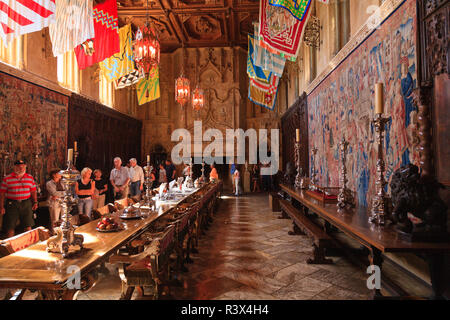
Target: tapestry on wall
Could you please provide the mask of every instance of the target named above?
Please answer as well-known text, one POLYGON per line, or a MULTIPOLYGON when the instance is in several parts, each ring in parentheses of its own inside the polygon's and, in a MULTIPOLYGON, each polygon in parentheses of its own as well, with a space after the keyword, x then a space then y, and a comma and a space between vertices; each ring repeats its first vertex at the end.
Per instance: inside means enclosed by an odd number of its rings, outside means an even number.
POLYGON ((4 149, 11 154, 6 170, 11 173, 13 166, 13 162, 18 159, 24 159, 27 163, 27 172, 31 174, 39 184, 42 190, 50 170, 56 167, 62 168, 65 163, 65 156, 67 137, 67 113, 68 97, 5 74, 0 73, 0 149, 4 149), (36 161, 36 152, 38 156, 36 161))
POLYGON ((417 85, 416 38, 416 6, 414 0, 407 0, 372 34, 335 69, 308 97, 310 150, 314 147, 319 149, 315 162, 321 186, 339 186, 339 151, 338 144, 344 135, 350 143, 347 167, 349 174, 349 187, 356 191, 360 205, 366 205, 370 202, 375 190, 377 148, 374 127, 371 121, 374 116, 374 87, 376 82, 383 82, 385 86, 385 115, 392 118, 386 126, 385 148, 386 156, 386 177, 388 182, 394 171, 403 165, 410 163, 418 164, 419 155, 415 148, 418 142, 416 134, 417 124, 417 111, 413 103, 412 91, 417 85))

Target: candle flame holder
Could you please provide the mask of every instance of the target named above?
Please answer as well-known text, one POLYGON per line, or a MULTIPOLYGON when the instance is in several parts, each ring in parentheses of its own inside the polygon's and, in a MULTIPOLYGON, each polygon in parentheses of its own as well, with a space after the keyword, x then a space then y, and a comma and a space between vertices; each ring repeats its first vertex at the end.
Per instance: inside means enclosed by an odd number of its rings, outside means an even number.
POLYGON ((347 207, 354 208, 355 206, 355 200, 351 190, 347 188, 348 179, 347 178, 347 170, 346 165, 347 153, 349 142, 345 140, 344 136, 339 144, 341 158, 340 156, 341 163, 340 178, 340 183, 341 187, 337 198, 338 200, 337 206, 341 210, 347 207))
POLYGON ((58 173, 62 176, 61 182, 64 187, 65 193, 63 199, 61 199, 62 213, 62 219, 63 221, 60 227, 62 234, 61 243, 58 245, 47 246, 47 251, 57 253, 62 253, 63 259, 68 256, 70 246, 79 246, 80 250, 83 248, 84 236, 79 234, 75 234, 76 226, 72 225, 69 218, 69 212, 78 202, 73 193, 75 183, 80 178, 80 174, 77 170, 73 168, 72 161, 67 162, 68 166, 66 170, 62 170, 58 173))
POLYGON ((300 142, 296 142, 294 148, 295 146, 295 158, 297 174, 295 180, 294 187, 297 189, 308 189, 308 185, 306 177, 304 177, 304 172, 302 167, 301 166, 301 159, 300 155, 301 149, 301 144, 300 142))
POLYGON ((150 163, 150 160, 147 160, 147 166, 144 168, 145 172, 145 181, 144 183, 146 187, 146 192, 144 196, 144 201, 146 205, 150 208, 153 208, 154 204, 154 201, 152 200, 151 187, 152 187, 151 174, 153 170, 153 168, 150 163))
POLYGON ((312 192, 313 191, 317 190, 317 172, 315 164, 317 152, 318 152, 318 149, 314 147, 311 151, 312 151, 313 158, 312 163, 311 178, 309 188, 312 192))
POLYGON ((376 133, 376 137, 378 145, 377 154, 377 166, 376 187, 376 193, 372 201, 371 215, 369 219, 369 222, 384 226, 391 215, 390 200, 385 191, 385 187, 387 183, 385 179, 385 163, 383 153, 383 145, 385 125, 390 121, 390 118, 384 118, 381 114, 377 114, 373 122, 375 129, 376 133))

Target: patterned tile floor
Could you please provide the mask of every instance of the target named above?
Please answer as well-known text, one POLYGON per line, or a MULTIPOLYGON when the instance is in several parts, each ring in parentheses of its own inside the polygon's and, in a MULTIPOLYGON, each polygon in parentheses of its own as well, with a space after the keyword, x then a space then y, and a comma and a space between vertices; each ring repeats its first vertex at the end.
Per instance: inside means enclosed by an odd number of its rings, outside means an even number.
MULTIPOLYGON (((270 300, 274 299, 291 300, 317 299, 322 300, 353 300, 369 299, 370 293, 366 286, 366 276, 361 269, 356 268, 343 258, 333 258, 335 264, 326 266, 305 264, 311 252, 311 241, 305 236, 290 236, 286 233, 292 228, 292 221, 278 219, 279 213, 271 213, 267 194, 259 194, 239 197, 223 197, 220 207, 211 225, 199 242, 199 253, 192 256, 195 263, 186 265, 190 272, 179 275, 182 286, 165 288, 166 294, 162 299, 193 299, 270 300)), ((111 274, 101 279, 97 285, 89 291, 78 295, 78 299, 119 299, 121 286, 119 278, 113 266, 108 266, 111 270, 111 274)), ((138 298, 136 292, 132 298, 138 298)))
MULTIPOLYGON (((267 194, 253 194, 236 198, 232 196, 224 196, 213 222, 199 242, 199 253, 193 255, 194 263, 186 265, 190 272, 180 274, 181 286, 164 287, 163 299, 215 299, 238 300, 360 300, 370 298, 370 293, 366 286, 366 274, 342 257, 333 257, 334 265, 307 265, 306 261, 310 255, 312 249, 310 240, 305 236, 289 236, 288 231, 292 229, 292 221, 278 219, 279 213, 271 213, 267 194)), ((115 266, 107 264, 110 275, 101 275, 97 284, 87 292, 80 292, 76 299, 83 300, 116 300, 120 297, 121 283, 115 266)), ((35 299, 36 293, 26 294, 25 299, 35 299)), ((138 296, 136 290, 132 299, 145 299, 138 296)))

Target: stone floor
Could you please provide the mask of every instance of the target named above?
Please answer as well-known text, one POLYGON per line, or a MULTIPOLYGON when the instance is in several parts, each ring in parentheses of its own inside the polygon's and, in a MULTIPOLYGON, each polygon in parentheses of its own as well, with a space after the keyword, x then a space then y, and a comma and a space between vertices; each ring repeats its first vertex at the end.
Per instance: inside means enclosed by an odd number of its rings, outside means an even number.
MULTIPOLYGON (((335 265, 307 265, 306 261, 311 251, 311 241, 305 236, 290 236, 286 233, 292 228, 292 221, 278 219, 279 213, 272 213, 269 207, 267 194, 259 194, 239 197, 224 196, 213 223, 199 242, 199 253, 192 256, 195 263, 187 265, 189 272, 180 275, 182 286, 166 288, 163 299, 193 299, 266 300, 278 299, 283 300, 353 300, 369 299, 370 293, 366 286, 367 275, 360 269, 355 267, 342 257, 333 258, 335 265)), ((77 298, 81 300, 117 299, 120 297, 121 283, 115 267, 108 264, 111 274, 100 279, 97 285, 87 292, 80 293, 77 298)), ((135 291, 133 299, 139 299, 135 291)))

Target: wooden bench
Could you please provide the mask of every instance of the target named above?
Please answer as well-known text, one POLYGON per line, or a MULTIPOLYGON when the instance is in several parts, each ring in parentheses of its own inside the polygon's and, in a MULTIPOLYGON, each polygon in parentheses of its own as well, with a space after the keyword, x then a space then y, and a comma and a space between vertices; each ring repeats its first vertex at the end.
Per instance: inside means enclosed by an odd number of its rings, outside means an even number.
POLYGON ((290 203, 284 199, 280 199, 280 203, 281 211, 288 215, 292 219, 294 223, 294 230, 296 225, 302 232, 296 232, 297 234, 302 233, 307 235, 313 239, 313 258, 309 258, 307 261, 308 264, 331 264, 334 262, 332 260, 325 257, 325 247, 332 247, 332 238, 319 226, 312 221, 290 203))

